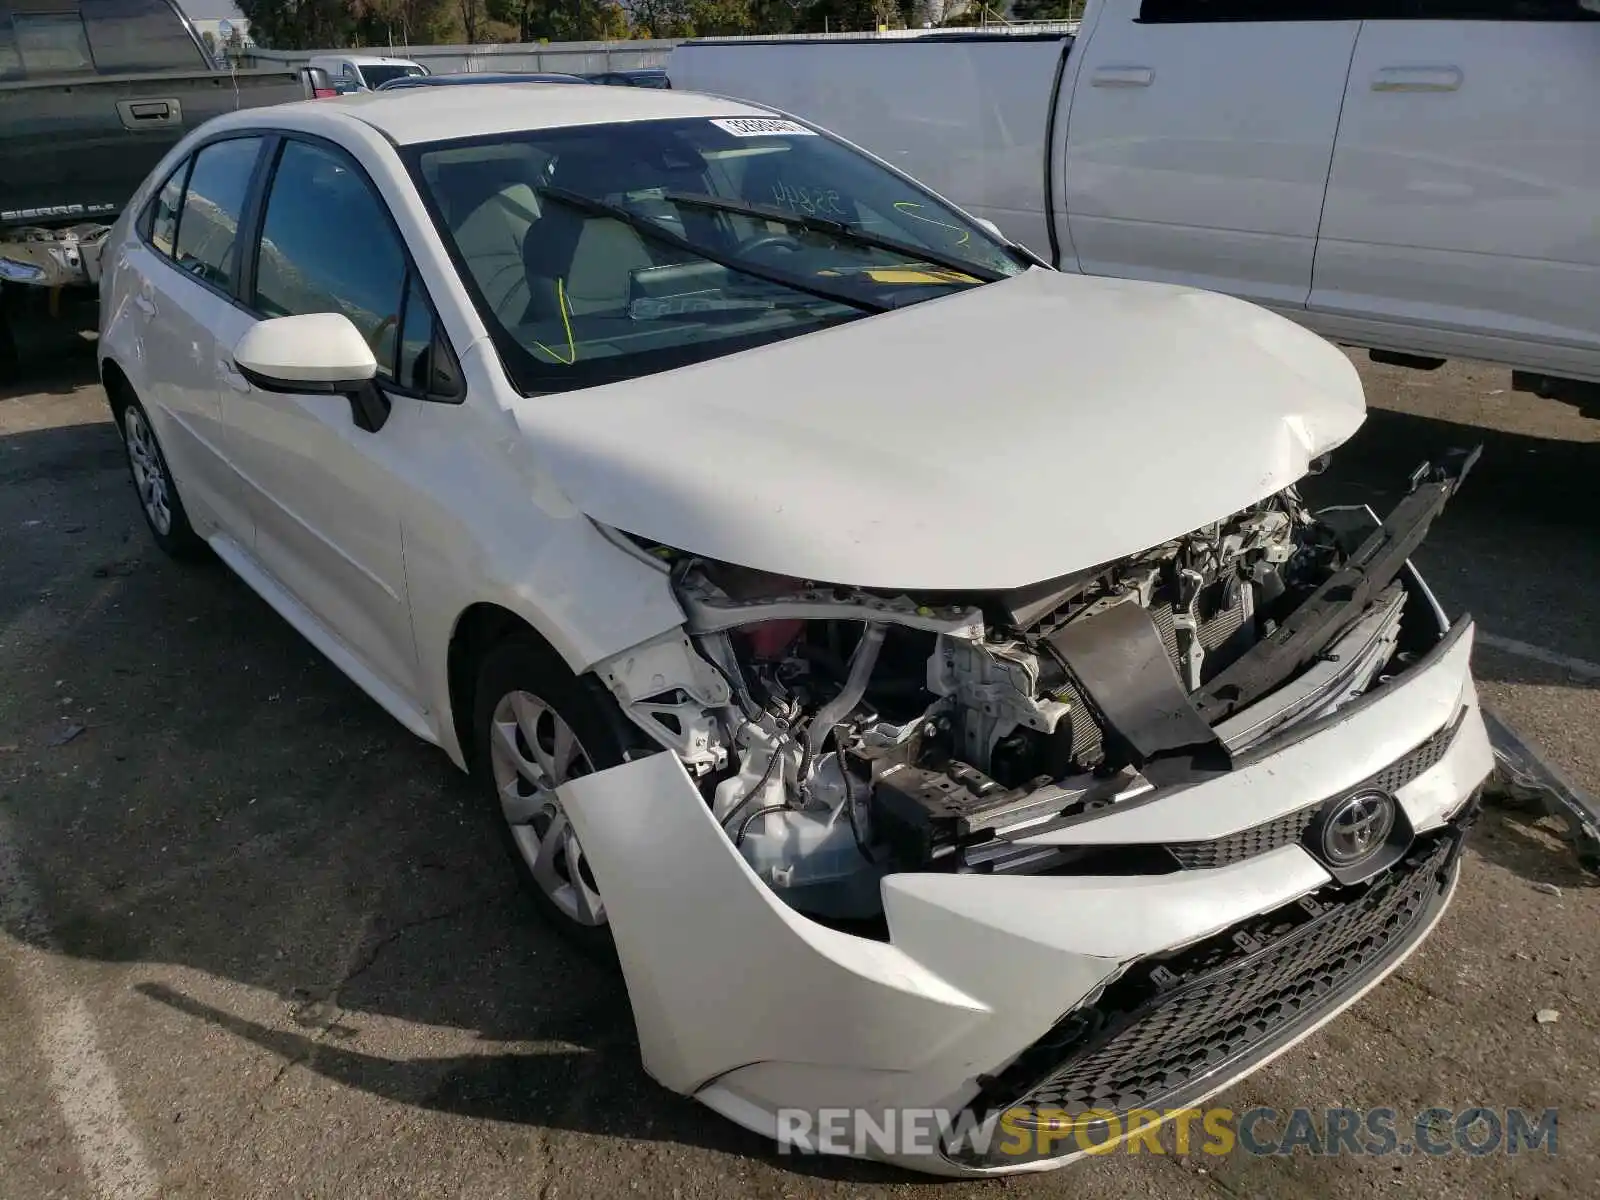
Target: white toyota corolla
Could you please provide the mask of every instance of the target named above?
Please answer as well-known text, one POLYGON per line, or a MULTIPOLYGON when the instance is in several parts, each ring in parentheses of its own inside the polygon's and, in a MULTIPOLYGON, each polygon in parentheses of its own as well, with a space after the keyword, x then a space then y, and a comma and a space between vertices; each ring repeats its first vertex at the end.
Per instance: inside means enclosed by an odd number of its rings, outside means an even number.
POLYGON ((733 101, 671 91, 511 85, 377 95, 240 112, 205 125, 173 150, 129 206, 106 250, 100 341, 103 378, 153 536, 175 556, 214 552, 393 716, 475 774, 535 899, 555 923, 621 963, 648 1072, 753 1130, 949 1174, 1041 1169, 1125 1128, 1132 1113, 1190 1106, 1284 1050, 1396 968, 1443 912, 1490 754, 1468 666, 1473 626, 1448 620, 1408 558, 1471 462, 1462 456, 1419 468, 1393 512, 1307 509, 1295 486, 1364 420, 1360 381, 1341 351, 1251 304, 1190 289, 1060 275, 884 163, 804 123, 733 101), (932 1145, 880 1131, 910 1110, 938 1112, 932 1145), (871 1136, 838 1146, 832 1109, 866 1117, 871 1136))

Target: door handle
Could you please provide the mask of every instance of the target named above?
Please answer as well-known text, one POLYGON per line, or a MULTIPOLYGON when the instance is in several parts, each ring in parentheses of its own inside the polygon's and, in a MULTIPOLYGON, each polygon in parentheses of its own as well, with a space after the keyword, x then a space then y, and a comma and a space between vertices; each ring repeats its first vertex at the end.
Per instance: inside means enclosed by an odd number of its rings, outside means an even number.
POLYGON ((1382 68, 1374 74, 1371 84, 1371 90, 1385 92, 1446 92, 1458 90, 1463 82, 1463 73, 1460 68, 1452 66, 1420 66, 1416 67, 1394 67, 1382 68))
POLYGON ((1105 66, 1096 69, 1091 76, 1091 87, 1147 87, 1153 82, 1155 72, 1152 68, 1137 66, 1105 66))
POLYGON ((133 305, 147 316, 154 316, 156 312, 156 306, 153 300, 143 293, 135 293, 133 297, 133 305))
POLYGON ((183 124, 182 106, 177 98, 168 99, 124 100, 116 101, 116 108, 123 127, 129 130, 178 126, 183 124))

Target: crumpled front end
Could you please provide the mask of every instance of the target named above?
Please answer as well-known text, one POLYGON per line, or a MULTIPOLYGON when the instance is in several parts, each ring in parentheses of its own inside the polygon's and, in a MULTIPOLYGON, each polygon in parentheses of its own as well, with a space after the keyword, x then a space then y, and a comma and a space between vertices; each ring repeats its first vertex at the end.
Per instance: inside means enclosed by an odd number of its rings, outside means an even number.
POLYGON ((1163 548, 1008 595, 887 596, 779 579, 658 549, 688 618, 684 630, 599 665, 626 715, 665 748, 559 789, 605 899, 650 1074, 752 1129, 810 1146, 831 1112, 854 1109, 880 1128, 888 1112, 935 1110, 955 1125, 932 1146, 868 1137, 821 1145, 953 1175, 1043 1169, 1081 1152, 1085 1114, 1103 1121, 1192 1105, 1296 1042, 1395 968, 1438 920, 1454 884, 1461 841, 1492 759, 1470 674, 1471 622, 1450 625, 1407 557, 1470 463, 1420 475, 1386 522, 1361 509, 1310 515, 1291 490, 1163 548))

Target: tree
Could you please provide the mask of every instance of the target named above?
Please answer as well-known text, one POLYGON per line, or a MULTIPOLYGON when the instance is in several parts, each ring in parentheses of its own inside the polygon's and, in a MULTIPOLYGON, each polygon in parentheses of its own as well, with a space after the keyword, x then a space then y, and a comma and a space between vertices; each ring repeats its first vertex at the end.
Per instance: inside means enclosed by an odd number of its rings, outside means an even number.
POLYGON ((1082 18, 1084 0, 1013 0, 1011 15, 1017 21, 1075 20, 1082 18))
POLYGON ((207 52, 213 61, 218 60, 218 47, 215 34, 210 29, 202 32, 201 36, 207 52))
POLYGON ((486 0, 486 11, 491 19, 515 28, 517 41, 532 42, 542 38, 554 41, 614 40, 626 37, 628 32, 627 13, 616 0, 486 0))
POLYGON ((357 37, 362 43, 374 45, 428 44, 448 40, 453 31, 453 0, 348 0, 351 11, 357 20, 357 37))
POLYGON ((241 11, 249 21, 255 41, 266 48, 299 49, 346 46, 355 40, 359 19, 350 0, 239 0, 241 11))
POLYGON ((680 37, 732 35, 752 32, 755 26, 751 0, 632 0, 630 7, 634 27, 652 37, 680 37))

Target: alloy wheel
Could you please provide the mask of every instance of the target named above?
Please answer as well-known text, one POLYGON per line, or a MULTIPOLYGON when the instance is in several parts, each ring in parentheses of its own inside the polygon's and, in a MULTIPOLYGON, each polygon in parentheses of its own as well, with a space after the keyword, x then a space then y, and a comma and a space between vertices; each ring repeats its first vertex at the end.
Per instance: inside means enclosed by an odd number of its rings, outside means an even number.
POLYGON ((130 405, 126 411, 124 422, 127 449, 133 478, 144 510, 153 528, 163 536, 170 534, 173 527, 173 517, 167 486, 167 476, 152 432, 138 406, 130 405))
POLYGON ((510 826, 514 842, 539 888, 565 916, 581 926, 603 926, 606 922, 604 906, 577 837, 555 793, 557 786, 594 771, 591 759, 566 721, 546 702, 527 691, 514 691, 502 697, 492 713, 490 736, 491 767, 504 818, 510 826))

